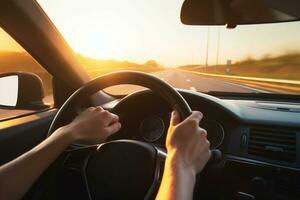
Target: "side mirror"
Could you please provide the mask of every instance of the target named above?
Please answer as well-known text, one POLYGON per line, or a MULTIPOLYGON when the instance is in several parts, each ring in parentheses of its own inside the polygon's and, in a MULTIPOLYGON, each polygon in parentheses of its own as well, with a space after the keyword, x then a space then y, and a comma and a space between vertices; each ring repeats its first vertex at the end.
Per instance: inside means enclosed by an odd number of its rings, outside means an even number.
POLYGON ((43 84, 41 79, 36 75, 32 73, 22 72, 14 72, 10 73, 6 73, 0 74, 0 107, 10 109, 41 109, 48 108, 50 105, 45 104, 43 100, 44 96, 43 84))

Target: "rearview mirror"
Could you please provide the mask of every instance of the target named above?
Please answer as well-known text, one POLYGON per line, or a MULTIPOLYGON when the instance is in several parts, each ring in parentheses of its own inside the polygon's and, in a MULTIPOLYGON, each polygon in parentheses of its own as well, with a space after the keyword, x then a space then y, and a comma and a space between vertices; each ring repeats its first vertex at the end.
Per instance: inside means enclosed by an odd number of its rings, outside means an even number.
POLYGON ((8 73, 0 74, 0 106, 6 108, 32 109, 41 109, 49 107, 49 106, 45 104, 43 100, 44 96, 43 85, 42 80, 36 75, 32 73, 22 72, 14 72, 12 73, 8 73))
POLYGON ((295 21, 300 19, 300 0, 185 0, 182 6, 181 13, 181 20, 183 24, 190 25, 225 25, 229 28, 234 28, 236 25, 249 24, 274 23, 279 22, 295 21))

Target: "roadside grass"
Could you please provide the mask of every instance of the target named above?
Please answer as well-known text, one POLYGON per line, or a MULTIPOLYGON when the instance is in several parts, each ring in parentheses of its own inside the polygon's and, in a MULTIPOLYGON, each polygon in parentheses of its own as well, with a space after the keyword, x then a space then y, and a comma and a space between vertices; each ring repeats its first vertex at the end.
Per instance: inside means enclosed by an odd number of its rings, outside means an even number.
POLYGON ((244 76, 264 78, 284 79, 291 80, 300 80, 300 53, 290 53, 292 54, 287 54, 274 57, 267 57, 260 59, 256 60, 252 59, 248 59, 235 63, 230 66, 230 73, 227 73, 226 70, 227 66, 225 65, 211 66, 211 65, 206 68, 202 66, 196 65, 192 65, 182 66, 179 68, 183 69, 201 72, 217 74, 228 75, 244 76))
POLYGON ((142 64, 140 64, 132 62, 125 61, 111 60, 103 60, 86 57, 83 56, 78 54, 77 56, 79 60, 83 65, 91 77, 95 77, 103 74, 115 71, 126 70, 132 70, 146 72, 152 73, 153 72, 159 71, 165 69, 154 60, 150 60, 142 64))
MULTIPOLYGON (((52 76, 43 68, 26 52, 14 52, 0 51, 0 73, 21 71, 34 73, 40 77, 43 81, 45 94, 46 96, 52 94, 52 76)), ((154 60, 150 60, 142 64, 134 63, 134 62, 111 60, 103 60, 86 57, 81 55, 77 54, 77 57, 83 66, 91 77, 96 77, 105 73, 111 72, 119 70, 134 70, 146 72, 153 72, 165 69, 154 60)))

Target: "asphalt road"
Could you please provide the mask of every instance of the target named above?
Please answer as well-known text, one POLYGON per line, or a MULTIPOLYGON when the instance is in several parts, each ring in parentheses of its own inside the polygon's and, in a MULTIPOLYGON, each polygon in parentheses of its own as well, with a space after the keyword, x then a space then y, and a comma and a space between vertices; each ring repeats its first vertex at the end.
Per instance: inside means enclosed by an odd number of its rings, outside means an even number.
MULTIPOLYGON (((241 84, 234 83, 227 81, 214 78, 197 75, 195 74, 174 69, 164 70, 153 74, 166 81, 176 88, 181 88, 190 90, 195 91, 207 92, 211 91, 234 92, 240 92, 244 93, 255 92, 268 92, 267 90, 263 90, 251 87, 241 84)), ((107 90, 109 93, 116 94, 127 94, 142 88, 140 87, 129 85, 120 85, 122 86, 112 87, 107 90)), ((12 110, 0 109, 0 119, 1 119, 13 116, 19 116, 17 115, 33 112, 29 110, 12 110)), ((51 102, 50 96, 44 100, 48 101, 46 102, 51 102)))
POLYGON ((209 77, 202 76, 187 72, 185 72, 178 70, 174 70, 170 69, 172 70, 167 70, 156 73, 154 74, 157 76, 171 84, 173 86, 177 88, 189 89, 189 90, 205 92, 213 91, 232 92, 250 93, 253 92, 268 92, 267 90, 263 90, 247 86, 242 84, 232 83, 232 82, 209 77))

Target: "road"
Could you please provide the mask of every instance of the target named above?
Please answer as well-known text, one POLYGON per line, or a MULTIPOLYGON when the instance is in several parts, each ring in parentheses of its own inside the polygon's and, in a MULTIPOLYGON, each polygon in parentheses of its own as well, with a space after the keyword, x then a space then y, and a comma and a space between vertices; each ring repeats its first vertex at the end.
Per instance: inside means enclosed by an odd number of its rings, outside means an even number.
MULTIPOLYGON (((251 92, 268 92, 267 90, 263 90, 248 86, 227 81, 209 77, 202 76, 174 69, 167 70, 161 71, 153 74, 169 83, 173 86, 177 88, 181 88, 196 91, 206 92, 211 91, 236 92, 248 93, 251 92)), ((106 90, 110 93, 115 94, 127 94, 142 88, 136 86, 120 85, 122 86, 112 87, 106 90)), ((0 109, 0 120, 4 118, 32 112, 33 111, 27 110, 12 110, 0 109)), ((52 101, 50 97, 47 98, 49 99, 45 98, 46 102, 50 102, 52 101)))
MULTIPOLYGON (((167 69, 169 70, 160 71, 153 74, 158 77, 172 85, 173 87, 191 90, 194 91, 208 92, 211 91, 234 92, 249 93, 258 92, 269 93, 270 91, 247 86, 243 84, 234 83, 232 82, 209 77, 202 76, 187 72, 182 71, 177 69, 167 69)), ((117 94, 127 94, 143 88, 135 86, 124 85, 122 86, 112 87, 106 90, 108 93, 117 94)))
POLYGON ((154 74, 157 76, 171 84, 174 87, 187 89, 195 91, 207 92, 211 91, 234 92, 248 93, 251 92, 263 92, 268 93, 270 91, 264 90, 263 90, 241 84, 239 84, 210 77, 207 77, 194 74, 188 72, 184 72, 179 70, 173 70, 169 69, 171 70, 167 70, 156 73, 154 74))

